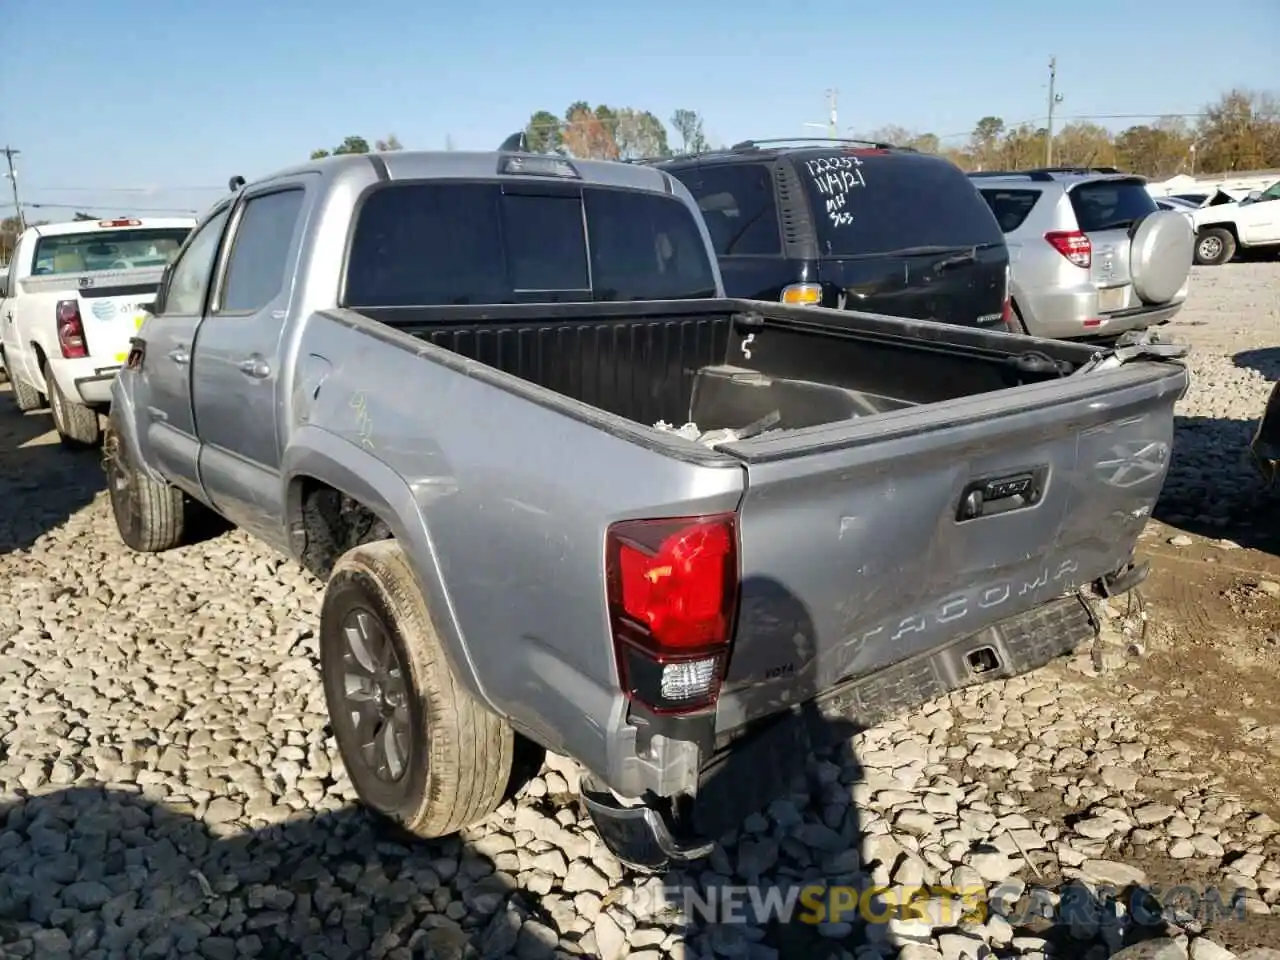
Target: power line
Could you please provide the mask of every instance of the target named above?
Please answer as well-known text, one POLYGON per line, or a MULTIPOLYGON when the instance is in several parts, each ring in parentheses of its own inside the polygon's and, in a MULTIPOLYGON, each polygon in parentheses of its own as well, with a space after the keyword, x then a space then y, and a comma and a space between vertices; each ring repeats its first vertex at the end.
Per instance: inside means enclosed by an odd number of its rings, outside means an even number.
POLYGON ((40 186, 36 188, 41 192, 84 192, 107 193, 138 193, 150 195, 164 193, 191 191, 209 191, 226 192, 226 186, 192 185, 181 185, 179 186, 151 187, 111 187, 89 186, 40 186))
MULTIPOLYGON (((70 209, 83 211, 85 207, 101 207, 103 204, 87 203, 59 203, 25 202, 21 204, 21 208, 42 209, 70 209)), ((164 207, 137 207, 126 204, 129 210, 139 212, 164 213, 199 213, 195 208, 164 207)), ((13 203, 0 203, 0 207, 14 207, 13 203)))

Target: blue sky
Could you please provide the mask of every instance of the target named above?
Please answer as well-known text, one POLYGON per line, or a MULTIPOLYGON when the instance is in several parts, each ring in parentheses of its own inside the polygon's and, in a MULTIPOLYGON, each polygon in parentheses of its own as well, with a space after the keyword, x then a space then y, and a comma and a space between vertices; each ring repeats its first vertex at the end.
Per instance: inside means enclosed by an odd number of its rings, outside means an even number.
MULTIPOLYGON (((665 120, 679 106, 700 111, 712 141, 729 142, 747 137, 821 135, 804 124, 826 121, 825 88, 839 88, 839 126, 864 132, 891 123, 944 135, 961 134, 986 113, 1014 122, 1044 117, 1048 56, 1056 54, 1062 115, 1194 113, 1231 85, 1280 91, 1280 3, 1275 0, 1079 0, 1066 4, 1018 0, 918 0, 914 3, 757 0, 639 0, 595 5, 482 0, 468 3, 220 0, 186 3, 133 0, 5 0, 0 78, 0 140, 22 150, 18 163, 24 202, 75 205, 104 216, 164 207, 205 209, 233 175, 260 176, 354 133, 372 140, 392 132, 409 148, 491 149, 541 107, 560 113, 576 99, 651 110, 665 120)), ((27 214, 56 220, 73 209, 48 207, 27 214)))

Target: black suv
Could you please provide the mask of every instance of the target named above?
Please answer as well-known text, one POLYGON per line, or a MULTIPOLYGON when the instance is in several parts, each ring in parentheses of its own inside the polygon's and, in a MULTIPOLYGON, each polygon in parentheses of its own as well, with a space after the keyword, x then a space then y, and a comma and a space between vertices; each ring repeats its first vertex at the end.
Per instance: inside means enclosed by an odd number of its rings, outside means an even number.
POLYGON ((886 144, 839 140, 809 141, 762 140, 739 143, 730 149, 649 162, 680 180, 697 200, 716 251, 726 290, 731 297, 820 305, 974 326, 1009 325, 1009 255, 998 222, 964 173, 946 159, 886 144))

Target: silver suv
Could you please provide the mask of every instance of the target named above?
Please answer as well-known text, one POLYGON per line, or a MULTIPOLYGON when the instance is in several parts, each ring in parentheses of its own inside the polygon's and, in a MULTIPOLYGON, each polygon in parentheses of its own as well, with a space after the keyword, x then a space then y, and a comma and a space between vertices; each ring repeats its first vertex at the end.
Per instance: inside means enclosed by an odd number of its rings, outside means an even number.
POLYGON ((991 208, 1005 236, 1010 254, 1014 322, 1024 334, 1057 339, 1108 337, 1166 322, 1179 311, 1186 297, 1195 236, 1185 215, 1159 209, 1141 177, 1120 173, 1111 168, 1048 168, 1022 171, 970 173, 970 179, 991 208))

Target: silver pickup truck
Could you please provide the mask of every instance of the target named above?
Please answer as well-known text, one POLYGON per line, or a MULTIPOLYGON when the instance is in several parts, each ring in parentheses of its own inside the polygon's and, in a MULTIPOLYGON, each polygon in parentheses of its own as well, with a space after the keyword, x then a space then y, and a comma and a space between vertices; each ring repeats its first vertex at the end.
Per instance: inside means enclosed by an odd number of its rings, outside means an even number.
POLYGON ((584 768, 583 800, 604 840, 623 861, 644 868, 697 857, 744 816, 786 792, 809 754, 914 703, 968 683, 1027 671, 1096 636, 1085 586, 1123 593, 1143 576, 1132 551, 1160 491, 1169 461, 1175 401, 1188 387, 1186 368, 1143 346, 1120 351, 853 312, 725 299, 705 227, 686 188, 652 167, 501 152, 373 155, 316 161, 243 186, 205 215, 174 260, 115 386, 104 457, 119 534, 136 551, 176 547, 192 509, 204 505, 292 557, 326 581, 319 640, 325 691, 342 759, 364 803, 421 836, 447 835, 491 813, 509 785, 516 737, 577 759, 584 768))

